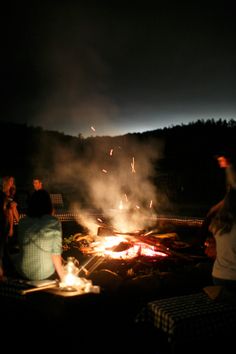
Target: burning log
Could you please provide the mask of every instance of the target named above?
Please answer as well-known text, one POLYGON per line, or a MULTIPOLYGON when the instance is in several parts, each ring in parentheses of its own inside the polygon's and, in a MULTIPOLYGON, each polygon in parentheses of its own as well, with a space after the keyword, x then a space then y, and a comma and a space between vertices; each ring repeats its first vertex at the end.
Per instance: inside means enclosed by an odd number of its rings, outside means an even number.
MULTIPOLYGON (((84 236, 80 233, 75 241, 79 250, 78 255, 83 255, 83 261, 79 271, 81 275, 83 271, 86 277, 92 278, 96 276, 102 284, 100 277, 105 281, 107 273, 102 275, 99 273, 105 269, 110 270, 113 274, 107 275, 117 279, 116 275, 120 275, 123 279, 133 279, 138 276, 154 274, 157 270, 162 272, 164 271, 175 270, 184 265, 194 265, 198 260, 207 257, 194 254, 190 254, 192 245, 190 243, 182 241, 176 231, 192 232, 194 226, 194 232, 201 225, 201 221, 193 219, 189 220, 181 219, 166 218, 155 225, 155 228, 151 230, 136 230, 132 232, 122 232, 103 222, 99 219, 100 224, 97 229, 97 235, 92 237, 91 235, 84 236), (181 227, 176 228, 173 224, 181 224, 181 227), (88 258, 84 263, 84 257, 88 258), (185 223, 185 229, 182 227, 185 223)), ((107 283, 111 282, 107 279, 107 283)))

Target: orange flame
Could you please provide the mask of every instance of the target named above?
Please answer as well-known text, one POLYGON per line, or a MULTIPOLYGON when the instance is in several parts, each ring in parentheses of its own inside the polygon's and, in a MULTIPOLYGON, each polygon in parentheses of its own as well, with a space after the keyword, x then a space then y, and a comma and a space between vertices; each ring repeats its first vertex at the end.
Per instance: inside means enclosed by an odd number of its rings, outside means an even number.
POLYGON ((151 257, 155 256, 164 257, 168 255, 165 252, 155 251, 155 247, 153 246, 148 245, 141 242, 137 242, 139 243, 136 243, 131 247, 126 250, 120 252, 116 252, 109 250, 105 249, 104 254, 114 259, 130 259, 134 258, 138 256, 146 256, 151 257))
POLYGON ((96 252, 101 256, 107 256, 113 259, 131 259, 138 256, 155 257, 153 256, 164 257, 168 255, 163 252, 157 250, 155 246, 147 244, 143 242, 137 242, 130 247, 125 250, 119 252, 111 250, 113 247, 118 245, 122 242, 127 242, 126 238, 122 236, 109 236, 101 238, 99 242, 93 242, 92 246, 95 252, 96 252))

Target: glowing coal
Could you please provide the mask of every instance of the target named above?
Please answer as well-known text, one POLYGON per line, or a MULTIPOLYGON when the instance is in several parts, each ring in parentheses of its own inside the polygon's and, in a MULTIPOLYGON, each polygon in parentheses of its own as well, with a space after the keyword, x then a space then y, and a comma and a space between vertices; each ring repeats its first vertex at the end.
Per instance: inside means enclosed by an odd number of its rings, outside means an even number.
POLYGON ((158 246, 153 245, 137 240, 131 236, 127 236, 117 235, 115 236, 106 236, 97 238, 96 241, 91 243, 90 246, 83 252, 90 254, 96 254, 97 256, 106 257, 114 259, 130 259, 141 256, 150 257, 166 257, 168 254, 158 249, 158 246))

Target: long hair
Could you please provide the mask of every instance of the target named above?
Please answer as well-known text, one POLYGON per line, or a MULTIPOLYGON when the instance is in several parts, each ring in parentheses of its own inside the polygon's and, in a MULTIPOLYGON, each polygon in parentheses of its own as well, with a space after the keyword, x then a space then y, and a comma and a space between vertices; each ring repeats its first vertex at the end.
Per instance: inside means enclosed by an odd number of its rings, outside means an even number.
POLYGON ((7 196, 10 192, 10 188, 13 186, 15 186, 15 180, 13 176, 4 176, 2 179, 2 188, 3 192, 7 194, 7 196))
POLYGON ((49 193, 45 190, 41 189, 41 190, 34 191, 29 201, 28 212, 27 210, 27 215, 31 217, 41 217, 44 215, 52 215, 53 208, 51 199, 49 193))
POLYGON ((210 223, 209 230, 214 234, 218 232, 222 234, 230 232, 232 228, 234 223, 236 223, 236 191, 235 189, 231 189, 227 194, 224 199, 224 202, 222 206, 210 223))

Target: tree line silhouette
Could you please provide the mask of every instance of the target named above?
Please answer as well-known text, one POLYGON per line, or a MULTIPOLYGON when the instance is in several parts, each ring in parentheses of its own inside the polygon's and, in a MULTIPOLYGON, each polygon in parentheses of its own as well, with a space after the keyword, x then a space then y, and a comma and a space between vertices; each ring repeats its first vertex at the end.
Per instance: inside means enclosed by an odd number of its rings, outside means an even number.
MULTIPOLYGON (((78 137, 66 135, 60 132, 44 130, 43 128, 8 122, 0 122, 0 144, 2 160, 0 170, 0 176, 9 175, 15 176, 19 190, 27 189, 31 183, 33 176, 40 175, 47 181, 48 188, 53 191, 59 190, 77 197, 82 197, 81 191, 87 188, 81 178, 81 169, 96 165, 95 169, 108 165, 109 151, 119 151, 120 156, 130 159, 135 157, 140 165, 145 166, 145 154, 139 161, 139 157, 144 151, 151 156, 153 171, 148 177, 157 188, 161 189, 171 202, 176 205, 201 205, 203 212, 222 197, 225 191, 224 171, 219 169, 214 156, 229 147, 236 151, 236 121, 232 119, 231 121, 210 119, 206 121, 201 120, 187 124, 178 125, 167 128, 139 133, 132 133, 120 136, 92 136, 84 139, 80 133, 78 137), (59 174, 63 169, 63 179, 59 174)), ((116 164, 109 160, 109 168, 115 168, 116 164)))

